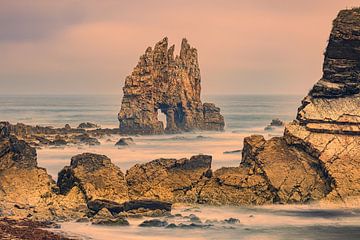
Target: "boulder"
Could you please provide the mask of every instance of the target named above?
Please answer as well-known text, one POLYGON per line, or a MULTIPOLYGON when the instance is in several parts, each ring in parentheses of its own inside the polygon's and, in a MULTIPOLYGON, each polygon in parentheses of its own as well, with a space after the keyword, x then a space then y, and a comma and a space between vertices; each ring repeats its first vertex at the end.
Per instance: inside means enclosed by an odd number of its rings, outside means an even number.
POLYGON ((129 190, 129 195, 131 199, 153 199, 172 202, 194 202, 196 197, 194 192, 192 190, 198 182, 211 176, 211 165, 212 157, 207 155, 198 155, 192 157, 189 159, 185 158, 177 160, 175 159, 159 159, 143 164, 138 164, 129 169, 126 174, 126 179, 129 190))
POLYGON ((89 153, 84 153, 72 157, 70 166, 66 166, 59 172, 57 184, 59 186, 61 194, 65 194, 71 190, 74 186, 78 186, 84 194, 87 201, 98 199, 103 199, 120 203, 128 200, 128 191, 124 175, 118 167, 111 163, 110 159, 104 155, 101 155, 89 153))
POLYGON ((174 57, 174 50, 175 46, 168 47, 168 39, 165 38, 155 45, 154 50, 150 47, 146 49, 145 54, 141 56, 139 62, 130 75, 126 77, 123 89, 124 94, 118 118, 120 122, 120 132, 123 134, 151 134, 174 133, 198 129, 203 130, 215 130, 219 131, 224 129, 224 118, 220 113, 220 109, 209 103, 202 103, 200 98, 201 88, 201 82, 200 71, 198 61, 197 50, 191 47, 186 39, 183 38, 179 56, 174 57), (158 113, 160 111, 166 115, 166 126, 159 120, 158 113))
POLYGON ((134 140, 130 137, 126 137, 128 138, 120 138, 120 139, 118 142, 117 141, 115 145, 118 146, 125 146, 134 144, 134 140))

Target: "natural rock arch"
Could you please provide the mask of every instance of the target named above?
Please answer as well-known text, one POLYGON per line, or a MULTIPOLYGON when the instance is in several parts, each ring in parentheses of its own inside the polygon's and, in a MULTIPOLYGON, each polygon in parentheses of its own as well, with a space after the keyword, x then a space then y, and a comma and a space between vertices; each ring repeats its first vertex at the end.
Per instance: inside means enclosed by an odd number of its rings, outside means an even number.
POLYGON ((126 78, 123 90, 124 94, 120 112, 118 116, 120 123, 120 132, 127 134, 152 134, 173 133, 198 129, 201 130, 224 130, 224 118, 220 113, 220 109, 209 103, 202 103, 200 98, 201 90, 201 82, 200 71, 198 61, 197 50, 189 45, 186 39, 182 40, 180 55, 174 56, 174 44, 168 49, 168 40, 166 37, 156 44, 154 48, 148 47, 131 74, 126 78), (166 116, 166 127, 158 118, 158 112, 159 108, 166 116))

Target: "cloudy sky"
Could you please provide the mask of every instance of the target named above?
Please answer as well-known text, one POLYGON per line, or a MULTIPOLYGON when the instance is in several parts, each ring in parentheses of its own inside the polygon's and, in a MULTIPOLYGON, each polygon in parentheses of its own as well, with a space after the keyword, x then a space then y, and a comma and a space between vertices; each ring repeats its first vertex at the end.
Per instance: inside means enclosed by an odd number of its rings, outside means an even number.
POLYGON ((331 23, 339 10, 360 5, 358 0, 233 0, 216 0, 128 1, 96 1, 88 0, 84 1, 0 0, 0 94, 121 94, 125 77, 130 73, 147 46, 151 46, 167 35, 170 42, 179 46, 182 38, 186 37, 192 45, 198 49, 204 94, 305 94, 321 76, 323 54, 331 27, 331 23))

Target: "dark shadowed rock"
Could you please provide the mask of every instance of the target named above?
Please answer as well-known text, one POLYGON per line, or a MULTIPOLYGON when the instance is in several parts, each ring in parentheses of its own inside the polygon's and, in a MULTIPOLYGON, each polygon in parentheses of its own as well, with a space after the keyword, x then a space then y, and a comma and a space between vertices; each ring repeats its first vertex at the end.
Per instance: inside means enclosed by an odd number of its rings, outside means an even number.
POLYGON ((89 145, 100 145, 100 142, 95 138, 89 136, 89 134, 85 133, 82 134, 73 136, 73 140, 77 143, 89 145))
POLYGON ((165 221, 164 221, 157 219, 152 219, 150 220, 146 220, 139 225, 141 227, 165 227, 169 224, 165 221))
POLYGON ((211 156, 203 155, 192 156, 190 159, 183 158, 178 160, 174 159, 159 159, 143 164, 138 164, 129 169, 126 174, 126 180, 128 184, 130 198, 135 199, 155 199, 173 202, 180 201, 187 201, 194 202, 196 197, 195 192, 192 191, 196 184, 203 179, 211 176, 211 156))
POLYGON ((118 116, 120 123, 120 131, 124 134, 150 134, 173 133, 197 129, 208 130, 223 130, 224 126, 224 119, 220 113, 220 109, 213 104, 206 103, 202 104, 200 97, 201 87, 201 80, 198 62, 197 50, 189 45, 186 39, 183 39, 179 56, 174 57, 174 46, 168 47, 168 39, 164 38, 163 40, 157 43, 153 50, 151 47, 147 48, 145 54, 141 56, 137 65, 130 76, 126 77, 123 90, 124 94, 120 112, 118 116), (158 110, 166 115, 166 126, 158 119, 158 110))
POLYGON ((172 203, 163 201, 151 200, 143 199, 145 200, 133 200, 126 202, 123 204, 125 212, 126 211, 128 211, 141 208, 151 210, 158 210, 171 211, 172 203))
POLYGON ((115 145, 118 146, 125 146, 134 144, 134 140, 132 138, 128 137, 126 138, 119 138, 121 139, 117 142, 116 143, 115 145))
POLYGON ((71 189, 75 186, 79 187, 85 195, 87 200, 103 199, 120 203, 128 200, 128 193, 125 178, 124 180, 124 175, 118 167, 111 163, 110 159, 104 155, 101 155, 89 153, 84 153, 72 157, 70 166, 65 167, 58 173, 58 185, 62 194, 66 194, 71 189))
POLYGON ((93 128, 98 128, 100 127, 96 124, 88 122, 84 122, 86 123, 80 123, 78 127, 78 128, 82 129, 93 128))

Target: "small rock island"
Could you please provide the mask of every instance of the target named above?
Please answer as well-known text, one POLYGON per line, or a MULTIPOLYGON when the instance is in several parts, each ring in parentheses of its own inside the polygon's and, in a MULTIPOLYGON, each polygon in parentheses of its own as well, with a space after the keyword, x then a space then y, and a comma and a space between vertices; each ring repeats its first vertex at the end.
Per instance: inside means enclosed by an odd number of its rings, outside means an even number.
POLYGON ((220 109, 211 103, 202 103, 200 98, 201 90, 201 80, 197 50, 189 45, 186 39, 182 40, 180 55, 174 56, 174 44, 168 49, 168 38, 166 37, 156 44, 154 48, 148 47, 136 66, 130 76, 126 77, 121 108, 118 118, 120 122, 120 132, 124 134, 152 134, 175 133, 194 130, 211 130, 220 131, 224 129, 224 118, 220 113, 220 109), (159 120, 158 115, 159 110, 166 116, 166 126, 159 120))

